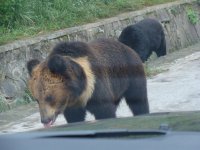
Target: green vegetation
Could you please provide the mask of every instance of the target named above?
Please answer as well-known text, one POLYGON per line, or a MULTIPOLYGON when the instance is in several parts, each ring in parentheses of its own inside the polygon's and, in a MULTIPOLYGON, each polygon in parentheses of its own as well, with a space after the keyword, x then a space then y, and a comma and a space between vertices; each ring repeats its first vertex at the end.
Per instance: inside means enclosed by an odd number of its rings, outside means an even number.
POLYGON ((153 61, 157 59, 157 56, 155 52, 153 52, 146 62, 144 64, 144 70, 147 77, 150 78, 159 74, 163 72, 168 71, 168 69, 165 69, 161 67, 155 66, 151 66, 150 67, 149 62, 153 61))
POLYGON ((170 9, 171 12, 175 17, 178 13, 178 9, 177 11, 176 7, 174 7, 170 9))
POLYGON ((199 16, 197 11, 196 11, 191 8, 190 7, 187 11, 187 15, 189 20, 191 24, 195 25, 199 20, 199 16))
POLYGON ((32 102, 33 102, 33 98, 30 93, 28 89, 25 89, 25 90, 22 97, 20 98, 15 99, 14 101, 10 101, 10 103, 7 99, 6 101, 6 98, 0 95, 0 113, 11 109, 14 107, 22 105, 28 104, 32 102))
POLYGON ((0 0, 0 45, 4 44, 11 41, 18 39, 22 39, 27 37, 31 37, 39 34, 43 34, 52 31, 64 28, 83 24, 95 21, 99 19, 113 16, 123 12, 131 11, 140 9, 149 6, 168 2, 172 2, 174 0, 0 0))
POLYGON ((167 69, 156 68, 152 68, 147 65, 149 64, 144 64, 144 69, 147 77, 150 77, 155 76, 163 72, 167 71, 167 69))
POLYGON ((24 104, 27 104, 34 101, 32 96, 29 90, 27 89, 25 89, 24 93, 22 97, 23 98, 19 98, 15 100, 15 104, 16 106, 24 104))

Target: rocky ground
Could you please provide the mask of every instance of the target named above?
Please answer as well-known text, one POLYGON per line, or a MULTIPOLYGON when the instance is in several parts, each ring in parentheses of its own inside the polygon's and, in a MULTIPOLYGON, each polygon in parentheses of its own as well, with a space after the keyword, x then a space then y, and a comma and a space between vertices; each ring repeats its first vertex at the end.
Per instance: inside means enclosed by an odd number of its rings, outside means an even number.
MULTIPOLYGON (((160 112, 183 111, 189 111, 200 110, 200 61, 200 43, 189 47, 175 52, 167 55, 158 59, 149 61, 147 66, 152 69, 159 70, 163 71, 157 75, 148 78, 148 93, 150 108, 150 112, 160 112)), ((40 117, 38 111, 37 103, 33 103, 28 105, 19 107, 15 109, 2 113, 0 113, 0 132, 3 133, 20 132, 24 131, 31 130, 43 127, 40 121, 40 117)), ((132 116, 129 109, 123 100, 117 111, 117 116, 120 117, 132 116)), ((56 125, 65 124, 64 118, 60 115, 55 124, 56 125)), ((86 119, 86 120, 90 121, 94 120, 94 117, 88 113, 86 119)))

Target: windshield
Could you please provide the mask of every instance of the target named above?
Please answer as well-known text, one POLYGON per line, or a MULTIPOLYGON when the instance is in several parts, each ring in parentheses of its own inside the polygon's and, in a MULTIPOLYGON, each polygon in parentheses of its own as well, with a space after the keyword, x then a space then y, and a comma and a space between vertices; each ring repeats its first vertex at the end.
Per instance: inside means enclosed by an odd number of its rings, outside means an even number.
POLYGON ((23 0, 19 2, 4 1, 0 6, 1 13, 0 26, 0 133, 12 133, 30 131, 64 131, 117 129, 142 130, 199 131, 200 109, 200 76, 200 19, 200 5, 198 0, 186 3, 182 1, 175 2, 171 0, 155 1, 134 1, 129 0, 121 1, 108 0, 100 1, 81 0, 61 2, 48 0, 40 2, 23 0))

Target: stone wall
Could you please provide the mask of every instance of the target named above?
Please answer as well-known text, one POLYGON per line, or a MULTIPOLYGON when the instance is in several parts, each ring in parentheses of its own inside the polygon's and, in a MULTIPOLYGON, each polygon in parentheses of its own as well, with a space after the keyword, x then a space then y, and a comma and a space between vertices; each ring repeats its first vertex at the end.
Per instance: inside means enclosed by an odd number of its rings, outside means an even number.
POLYGON ((200 16, 200 6, 193 0, 186 0, 182 1, 166 4, 150 7, 143 10, 126 13, 117 16, 112 18, 102 20, 98 22, 81 26, 79 26, 62 30, 46 35, 41 36, 21 41, 17 41, 13 43, 1 46, 0 47, 0 94, 9 99, 13 99, 22 95, 26 86, 27 71, 26 70, 26 62, 32 58, 36 58, 41 59, 45 58, 50 51, 53 46, 60 41, 67 41, 74 40, 89 41, 93 39, 105 37, 108 38, 117 38, 119 35, 122 29, 128 25, 135 23, 143 19, 148 17, 157 19, 162 23, 165 30, 166 37, 167 43, 167 49, 168 53, 191 45, 200 41, 200 20, 196 25, 191 24, 188 19, 187 12, 190 8, 196 12, 200 16))

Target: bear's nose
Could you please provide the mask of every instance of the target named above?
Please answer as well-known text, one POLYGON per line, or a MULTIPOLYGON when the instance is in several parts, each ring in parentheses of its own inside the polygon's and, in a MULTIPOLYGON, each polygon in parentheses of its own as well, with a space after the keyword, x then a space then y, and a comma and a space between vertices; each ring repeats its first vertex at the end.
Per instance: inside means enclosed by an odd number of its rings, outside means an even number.
POLYGON ((41 118, 41 123, 46 124, 47 124, 52 121, 51 120, 50 118, 41 118))

